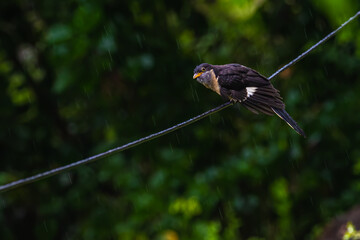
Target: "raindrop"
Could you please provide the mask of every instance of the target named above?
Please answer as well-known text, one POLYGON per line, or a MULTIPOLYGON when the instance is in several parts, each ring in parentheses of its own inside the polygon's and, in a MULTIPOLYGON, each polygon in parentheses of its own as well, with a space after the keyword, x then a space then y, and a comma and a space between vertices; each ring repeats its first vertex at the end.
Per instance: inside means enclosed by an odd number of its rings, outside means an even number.
POLYGON ((310 201, 313 206, 314 206, 313 198, 311 197, 310 196, 310 201))
POLYGON ((266 173, 267 176, 270 176, 269 172, 267 168, 268 167, 264 167, 264 169, 266 173))
POLYGON ((200 102, 199 96, 198 95, 197 90, 194 90, 195 95, 197 103, 198 102, 200 102))
POLYGON ((216 189, 219 196, 220 198, 222 195, 220 188, 219 189, 218 185, 216 189))
POLYGON ((169 146, 170 144, 171 152, 174 152, 173 148, 171 143, 170 142, 169 146))
POLYGON ((195 89, 194 89, 192 84, 190 84, 190 86, 192 97, 194 102, 196 102, 195 89))
POLYGON ((202 59, 200 54, 198 52, 197 55, 200 63, 201 61, 202 63, 202 59))
POLYGON ((221 219, 225 219, 224 218, 222 214, 222 212, 220 208, 218 208, 218 209, 220 216, 221 219))
POLYGON ((110 58, 110 61, 113 62, 112 54, 111 53, 109 48, 108 50, 108 54, 110 58))
POLYGON ((251 139, 253 140, 253 145, 254 143, 255 149, 258 153, 259 152, 259 148, 255 139, 256 138, 251 139))
POLYGON ((350 158, 347 150, 345 150, 346 155, 347 159, 347 163, 350 164, 350 158))
POLYGON ((178 144, 180 144, 180 140, 178 134, 179 133, 175 133, 175 134, 178 144))
POLYGON ((273 135, 271 129, 269 129, 269 131, 268 131, 271 139, 272 137, 273 139, 273 135))
POLYGON ((328 76, 328 72, 326 67, 327 66, 323 65, 323 68, 325 72, 325 76, 328 76))
POLYGON ((142 48, 143 48, 142 40, 140 34, 137 34, 136 37, 138 43, 141 49, 142 48))
POLYGON ((109 33, 107 28, 104 24, 104 28, 106 35, 109 35, 109 33))
POLYGON ((302 84, 300 84, 298 85, 302 96, 303 94, 304 96, 304 90, 303 92, 302 84))
POLYGON ((43 223, 46 233, 47 231, 48 233, 48 230, 47 225, 45 220, 43 223))
POLYGON ((188 157, 191 164, 193 163, 192 155, 190 154, 189 153, 188 157))
POLYGON ((324 159, 324 164, 326 169, 328 169, 327 161, 328 160, 324 159))
POLYGON ((72 184, 72 180, 70 174, 68 172, 67 176, 68 176, 69 183, 72 184))
POLYGON ((306 33, 306 28, 304 26, 304 30, 305 38, 308 39, 307 32, 306 33))

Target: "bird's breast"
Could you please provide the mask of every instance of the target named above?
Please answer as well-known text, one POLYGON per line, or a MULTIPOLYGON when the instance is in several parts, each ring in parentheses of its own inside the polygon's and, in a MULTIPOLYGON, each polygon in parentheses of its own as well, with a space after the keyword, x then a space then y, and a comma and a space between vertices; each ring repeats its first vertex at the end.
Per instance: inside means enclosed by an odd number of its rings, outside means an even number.
POLYGON ((205 81, 204 86, 212 90, 218 94, 221 95, 220 92, 220 86, 218 82, 218 77, 216 77, 216 76, 213 69, 211 70, 210 70, 208 74, 209 74, 208 78, 210 80, 206 82, 205 81))

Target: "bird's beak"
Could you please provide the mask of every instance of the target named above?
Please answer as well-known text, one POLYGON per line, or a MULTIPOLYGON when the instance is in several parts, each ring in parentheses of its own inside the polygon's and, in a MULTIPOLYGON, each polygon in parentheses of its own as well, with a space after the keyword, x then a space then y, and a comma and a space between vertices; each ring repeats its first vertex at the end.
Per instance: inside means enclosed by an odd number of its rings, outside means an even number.
POLYGON ((196 73, 193 75, 193 79, 195 79, 199 77, 199 76, 203 74, 203 72, 198 72, 200 73, 196 73))

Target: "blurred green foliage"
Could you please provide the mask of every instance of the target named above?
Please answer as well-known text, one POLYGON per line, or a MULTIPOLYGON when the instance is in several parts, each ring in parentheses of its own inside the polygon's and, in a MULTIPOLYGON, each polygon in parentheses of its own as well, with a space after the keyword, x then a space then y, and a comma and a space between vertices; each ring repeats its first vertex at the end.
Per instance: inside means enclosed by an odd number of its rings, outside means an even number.
POLYGON ((347 225, 346 230, 345 234, 344 232, 343 240, 356 240, 360 239, 360 231, 357 231, 354 226, 350 221, 347 225))
MULTIPOLYGON (((315 239, 328 220, 357 203, 360 195, 360 137, 359 124, 360 84, 358 72, 360 65, 360 36, 358 19, 302 61, 279 75, 272 83, 282 92, 289 112, 309 136, 305 140, 278 118, 253 114, 241 107, 230 108, 183 129, 96 163, 0 195, 0 239, 162 239, 167 240, 190 239, 315 239)), ((258 70, 267 76, 309 47, 354 14, 360 3, 354 0, 279 1, 217 0, 173 1, 157 0, 151 1, 79 0, 45 1, 4 0, 0 4, 0 122, 1 161, 0 185, 93 155, 178 123, 222 103, 223 99, 192 80, 192 69, 201 62, 220 64, 238 62, 258 70)))

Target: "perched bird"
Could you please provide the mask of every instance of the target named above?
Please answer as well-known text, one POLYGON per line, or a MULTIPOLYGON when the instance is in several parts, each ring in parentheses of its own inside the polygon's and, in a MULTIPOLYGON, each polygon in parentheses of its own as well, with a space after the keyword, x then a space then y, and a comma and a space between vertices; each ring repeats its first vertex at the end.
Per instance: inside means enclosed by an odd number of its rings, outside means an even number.
POLYGON ((273 115, 274 113, 282 119, 299 134, 306 137, 304 132, 285 110, 285 106, 279 93, 279 90, 275 89, 269 80, 254 70, 245 66, 238 64, 213 65, 206 63, 202 63, 195 68, 193 78, 206 87, 214 91, 221 96, 234 102, 238 102, 257 115, 260 112, 269 115, 273 115))

